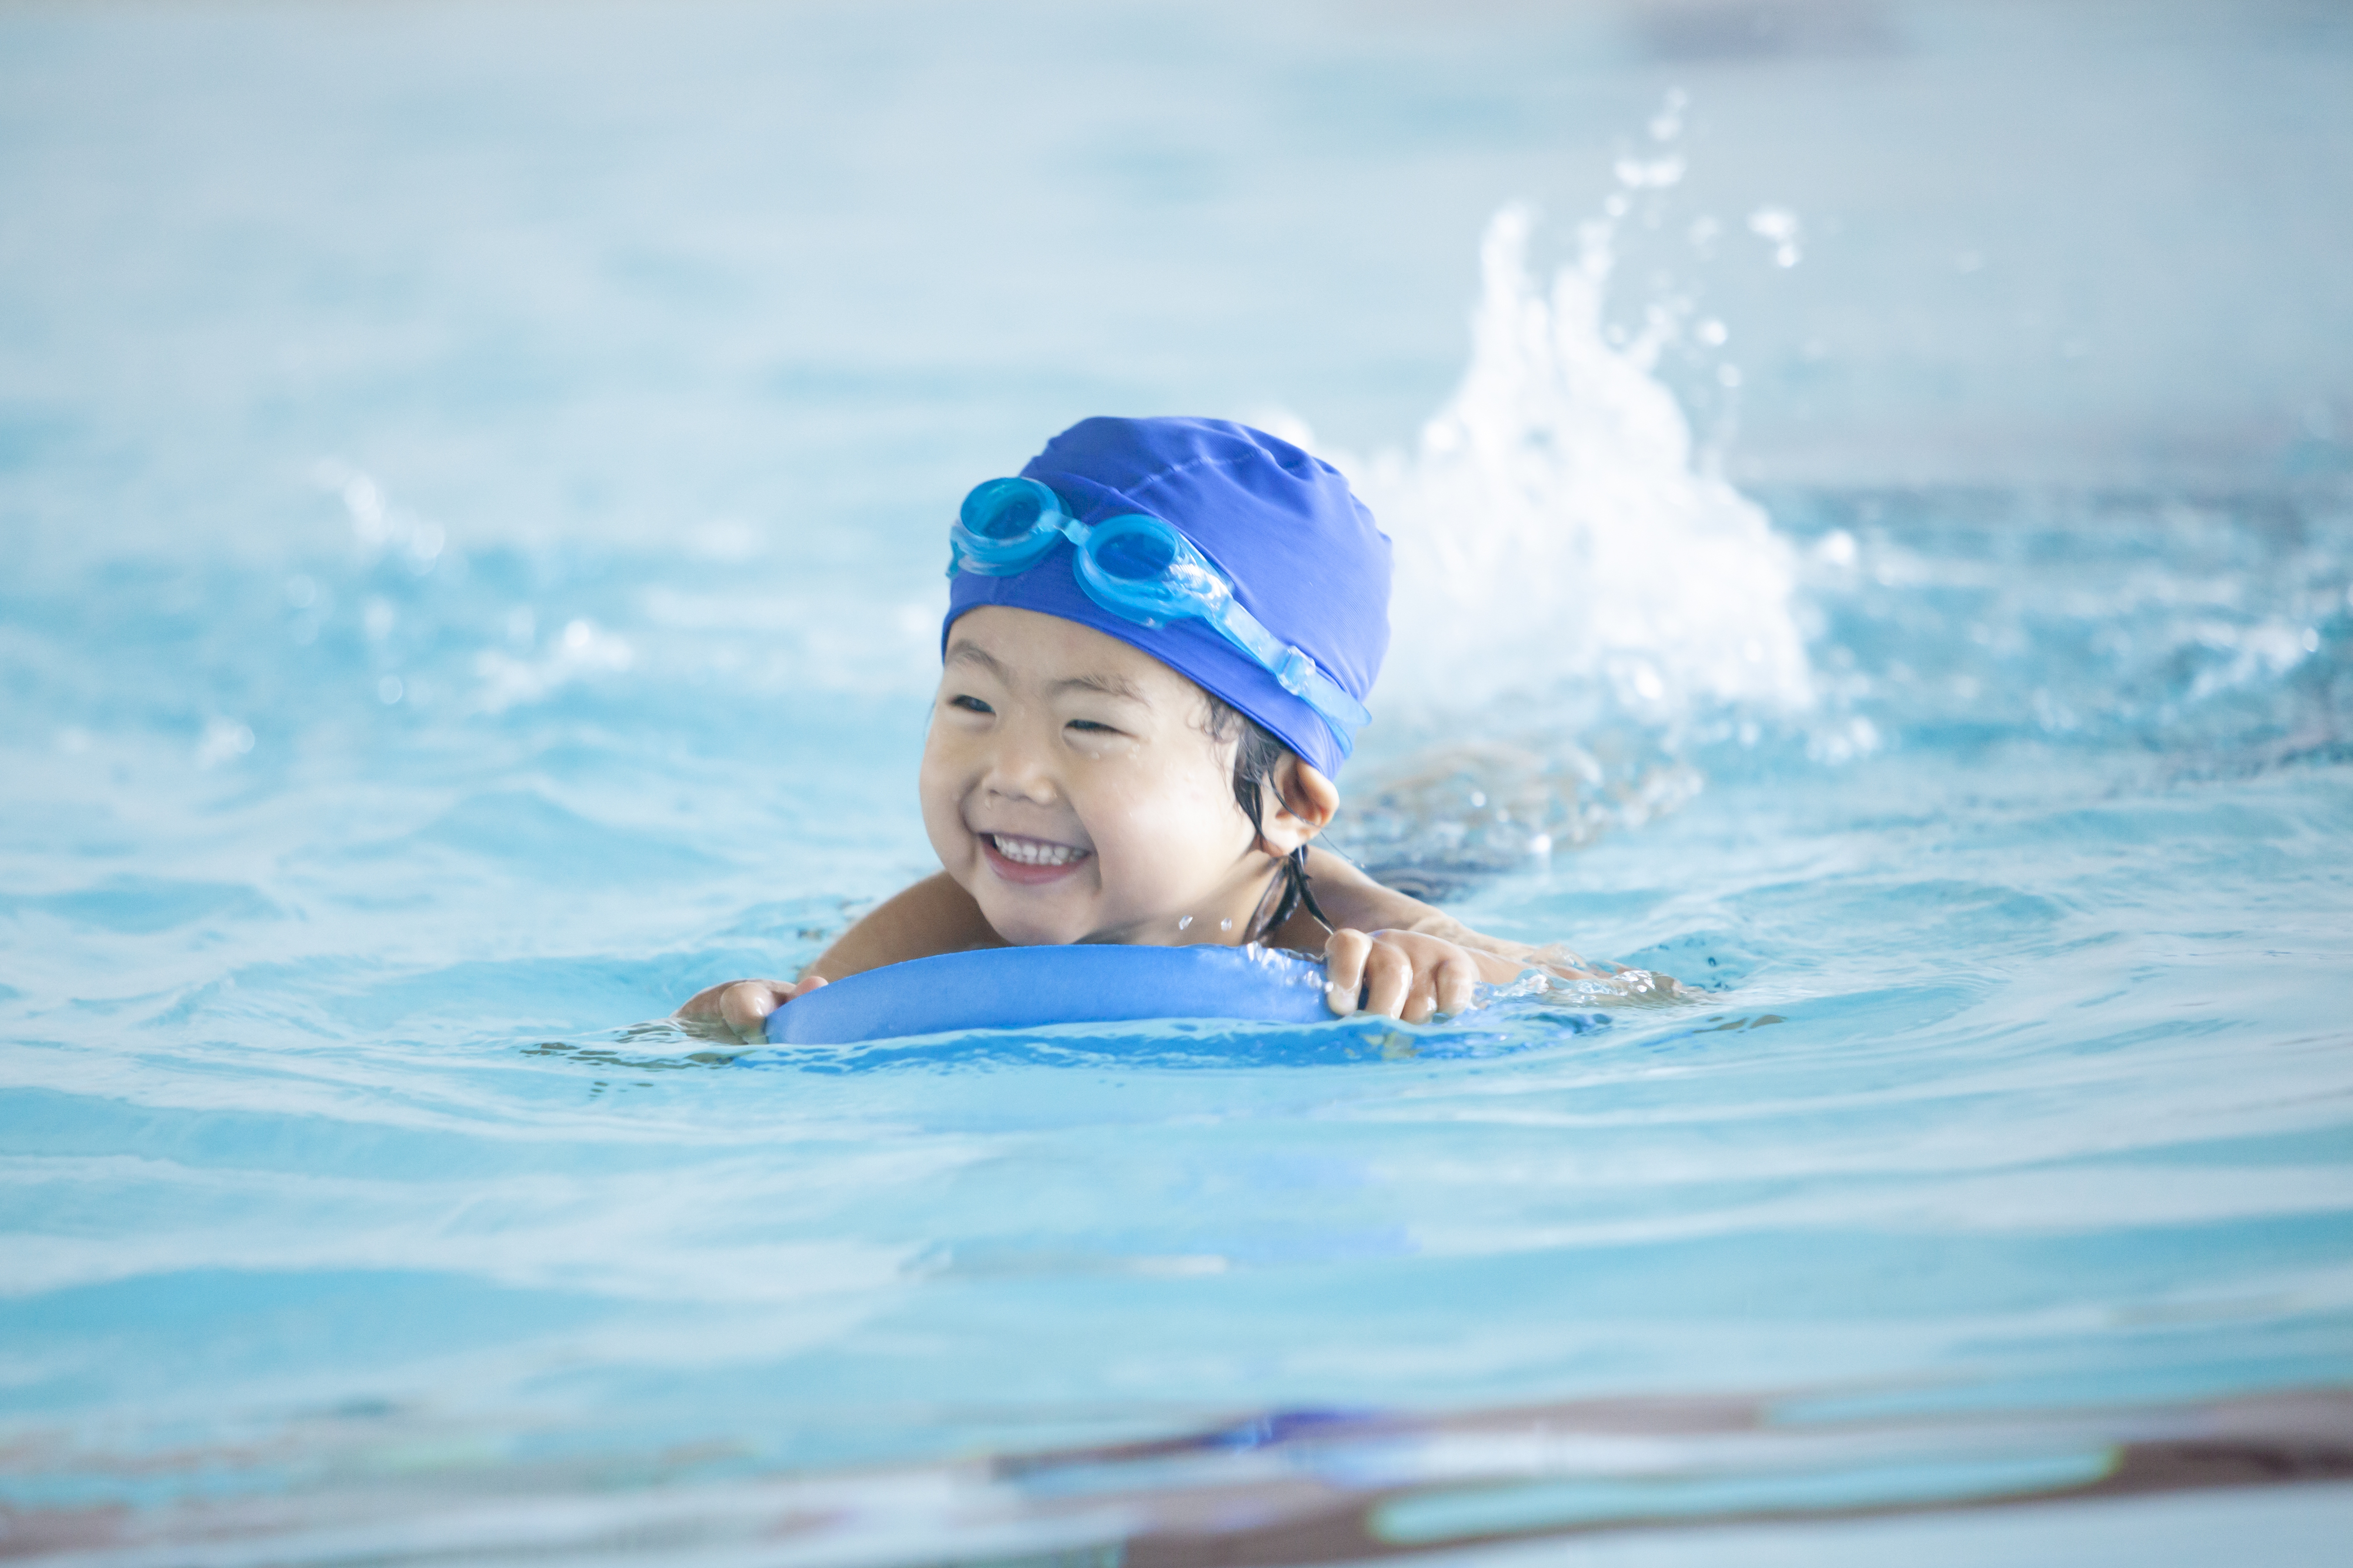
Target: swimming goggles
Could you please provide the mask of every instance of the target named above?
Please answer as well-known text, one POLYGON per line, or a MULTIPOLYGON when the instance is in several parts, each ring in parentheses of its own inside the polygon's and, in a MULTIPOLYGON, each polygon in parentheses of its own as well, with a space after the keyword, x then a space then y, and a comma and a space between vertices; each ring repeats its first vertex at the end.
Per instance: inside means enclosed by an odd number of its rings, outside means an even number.
POLYGON ((1370 721, 1369 711, 1323 671, 1305 651, 1279 640, 1238 601, 1229 580, 1175 528, 1160 519, 1131 512, 1087 526, 1067 513, 1055 491, 1034 479, 1007 478, 985 481, 969 492, 951 530, 950 577, 962 571, 990 576, 1010 576, 1028 570, 1065 538, 1075 547, 1075 576, 1088 597, 1113 615, 1152 628, 1184 618, 1200 618, 1270 672, 1282 688, 1307 703, 1330 727, 1344 758, 1351 752, 1354 731, 1370 721))

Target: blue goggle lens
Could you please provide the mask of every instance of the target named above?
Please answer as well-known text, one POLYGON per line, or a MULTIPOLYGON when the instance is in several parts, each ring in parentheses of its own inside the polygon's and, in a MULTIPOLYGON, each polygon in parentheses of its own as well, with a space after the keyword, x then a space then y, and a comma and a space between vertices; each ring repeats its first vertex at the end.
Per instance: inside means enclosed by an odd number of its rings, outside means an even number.
POLYGON ((1121 531, 1101 540, 1091 552, 1095 564, 1107 576, 1125 582, 1155 583, 1177 557, 1172 538, 1157 530, 1137 528, 1121 531))
POLYGON ((1010 479, 991 481, 975 489, 966 498, 961 510, 961 523, 970 533, 982 538, 1008 542, 1026 538, 1038 530, 1041 518, 1061 513, 1058 500, 1049 489, 1034 480, 1010 479))

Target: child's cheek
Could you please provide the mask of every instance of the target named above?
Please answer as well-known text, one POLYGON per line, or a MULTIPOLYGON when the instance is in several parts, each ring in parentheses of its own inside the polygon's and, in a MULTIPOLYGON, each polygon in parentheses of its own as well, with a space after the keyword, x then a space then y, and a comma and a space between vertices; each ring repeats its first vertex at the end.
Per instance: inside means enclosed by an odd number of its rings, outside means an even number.
POLYGON ((1128 770, 1097 795, 1098 826, 1091 826, 1108 876, 1114 876, 1125 895, 1151 902, 1170 893, 1167 883, 1187 881, 1186 869, 1200 857, 1199 819, 1190 802, 1151 769, 1128 770))
POLYGON ((962 805, 966 782, 973 770, 961 753, 956 735, 935 731, 927 742, 918 771, 918 803, 927 837, 944 866, 962 882, 966 879, 975 848, 962 826, 962 805))
POLYGON ((1143 752, 1135 738, 1123 735, 1088 733, 1074 743, 1074 750, 1082 762, 1090 765, 1134 765, 1143 752))

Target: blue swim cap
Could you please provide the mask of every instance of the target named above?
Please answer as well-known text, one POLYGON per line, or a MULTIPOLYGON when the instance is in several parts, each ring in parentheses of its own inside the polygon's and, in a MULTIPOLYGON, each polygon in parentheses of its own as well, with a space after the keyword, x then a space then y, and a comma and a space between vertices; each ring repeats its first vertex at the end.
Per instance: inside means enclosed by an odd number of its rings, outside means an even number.
MULTIPOLYGON (((1244 425, 1213 419, 1094 417, 1057 435, 1020 473, 1050 488, 1082 523, 1139 512, 1171 524, 1228 576, 1240 603, 1278 637, 1308 653, 1332 679, 1361 703, 1377 675, 1388 641, 1390 542, 1335 469, 1299 448, 1244 425)), ((1147 627, 1100 607, 1076 582, 1071 549, 1060 547, 1016 576, 955 574, 942 645, 957 617, 978 605, 1002 604, 1086 625, 1141 649, 1251 718, 1326 776, 1336 776, 1346 752, 1322 717, 1261 666, 1198 619, 1147 627)))

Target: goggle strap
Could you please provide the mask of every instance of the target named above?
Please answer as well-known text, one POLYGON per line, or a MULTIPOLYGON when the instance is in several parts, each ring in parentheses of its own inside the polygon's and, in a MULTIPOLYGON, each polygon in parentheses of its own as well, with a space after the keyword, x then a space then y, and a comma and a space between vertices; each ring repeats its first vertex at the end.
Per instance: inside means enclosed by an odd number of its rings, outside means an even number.
MULTIPOLYGON (((1305 651, 1277 638, 1240 603, 1224 575, 1199 556, 1192 542, 1161 519, 1145 519, 1174 535, 1180 559, 1189 557, 1223 589, 1214 605, 1196 605, 1189 613, 1206 621, 1272 675, 1284 689, 1308 704, 1329 726, 1344 757, 1352 753, 1354 731, 1371 721, 1368 710, 1322 670, 1305 651)), ((1045 495, 1030 531, 1014 542, 967 532, 961 514, 951 531, 951 556, 946 574, 951 579, 960 571, 992 576, 1012 575, 1027 570, 1063 539, 1082 552, 1094 531, 1070 515, 1048 487, 1025 480, 1045 495), (969 536, 975 547, 967 551, 958 535, 969 536)), ((1108 606, 1124 617, 1156 627, 1164 619, 1135 605, 1108 606)), ((976 488, 974 497, 989 486, 1008 483, 998 479, 976 488)), ((1098 596, 1082 575, 1091 597, 1098 596)))
POLYGON ((1279 640, 1236 599, 1229 597, 1222 613, 1210 623, 1275 677, 1281 686, 1313 707, 1332 730, 1344 757, 1352 753, 1354 731, 1370 722, 1369 711, 1321 669, 1306 651, 1279 640))

